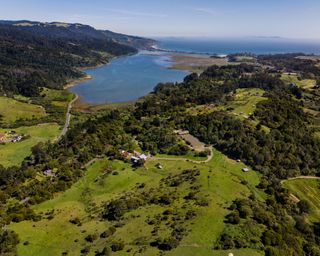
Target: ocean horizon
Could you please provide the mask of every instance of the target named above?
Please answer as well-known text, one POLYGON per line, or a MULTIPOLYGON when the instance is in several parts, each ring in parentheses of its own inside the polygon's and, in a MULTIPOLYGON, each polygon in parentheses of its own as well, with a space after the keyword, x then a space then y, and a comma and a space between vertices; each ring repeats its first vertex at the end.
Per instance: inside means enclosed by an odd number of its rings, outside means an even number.
POLYGON ((154 38, 158 42, 156 46, 161 50, 176 51, 188 53, 215 54, 224 55, 238 53, 267 54, 301 53, 308 54, 320 54, 320 40, 313 40, 291 39, 276 37, 258 37, 236 38, 203 38, 181 37, 158 37, 154 38))

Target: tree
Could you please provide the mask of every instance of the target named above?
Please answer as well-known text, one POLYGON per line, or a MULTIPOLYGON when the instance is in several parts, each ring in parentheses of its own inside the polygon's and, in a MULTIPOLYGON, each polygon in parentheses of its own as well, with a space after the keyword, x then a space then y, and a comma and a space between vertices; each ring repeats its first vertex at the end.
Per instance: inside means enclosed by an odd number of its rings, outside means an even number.
POLYGON ((303 199, 299 201, 297 205, 301 213, 307 214, 311 213, 312 208, 310 203, 306 200, 303 199))

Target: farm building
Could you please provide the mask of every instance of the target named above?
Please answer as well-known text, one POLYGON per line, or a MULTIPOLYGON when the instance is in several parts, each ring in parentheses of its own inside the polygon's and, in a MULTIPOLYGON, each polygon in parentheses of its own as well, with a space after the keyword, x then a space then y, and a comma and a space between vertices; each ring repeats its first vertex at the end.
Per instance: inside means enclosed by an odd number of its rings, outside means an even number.
POLYGON ((146 161, 147 160, 147 156, 144 154, 140 154, 142 155, 138 155, 138 158, 143 160, 146 161))
POLYGON ((247 168, 242 168, 242 171, 245 172, 249 172, 249 169, 247 168))

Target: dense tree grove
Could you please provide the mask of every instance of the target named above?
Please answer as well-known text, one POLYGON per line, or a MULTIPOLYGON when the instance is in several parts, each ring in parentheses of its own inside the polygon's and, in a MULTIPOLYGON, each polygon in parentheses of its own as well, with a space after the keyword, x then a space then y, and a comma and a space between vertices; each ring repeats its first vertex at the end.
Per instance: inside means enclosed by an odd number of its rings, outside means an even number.
POLYGON ((56 37, 54 34, 49 36, 36 31, 26 31, 14 26, 0 25, 0 94, 10 95, 15 94, 21 94, 29 97, 39 95, 39 87, 61 88, 65 85, 67 80, 81 77, 83 74, 79 68, 94 66, 108 62, 109 56, 117 56, 137 52, 134 48, 116 43, 110 40, 104 40, 85 36, 67 40, 56 37))
POLYGON ((266 133, 262 130, 258 130, 248 123, 242 122, 227 114, 222 112, 215 112, 208 115, 192 117, 187 118, 185 127, 191 131, 196 136, 206 142, 214 145, 228 155, 235 159, 241 159, 249 165, 266 175, 274 175, 282 179, 299 175, 314 175, 319 173, 320 161, 319 157, 320 151, 320 141, 314 138, 312 129, 308 128, 308 119, 306 114, 300 109, 299 104, 295 101, 276 94, 270 94, 268 101, 260 103, 254 115, 259 119, 261 124, 271 128, 270 133, 266 133))
POLYGON ((300 58, 300 56, 304 56, 304 54, 302 53, 294 53, 290 54, 286 54, 266 55, 259 55, 257 59, 259 63, 273 67, 274 67, 278 70, 282 70, 288 72, 298 72, 305 78, 319 79, 320 75, 320 70, 315 64, 319 61, 315 61, 311 59, 305 58, 300 58))

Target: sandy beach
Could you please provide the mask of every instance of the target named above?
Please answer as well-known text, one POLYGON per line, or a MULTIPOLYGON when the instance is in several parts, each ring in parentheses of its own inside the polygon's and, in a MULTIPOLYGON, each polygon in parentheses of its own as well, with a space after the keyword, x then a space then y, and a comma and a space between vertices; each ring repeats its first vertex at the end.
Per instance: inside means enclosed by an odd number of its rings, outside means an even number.
POLYGON ((76 79, 75 79, 68 81, 66 85, 65 84, 64 89, 68 89, 73 87, 79 84, 92 79, 93 77, 91 75, 87 74, 84 74, 86 75, 80 78, 76 79))

